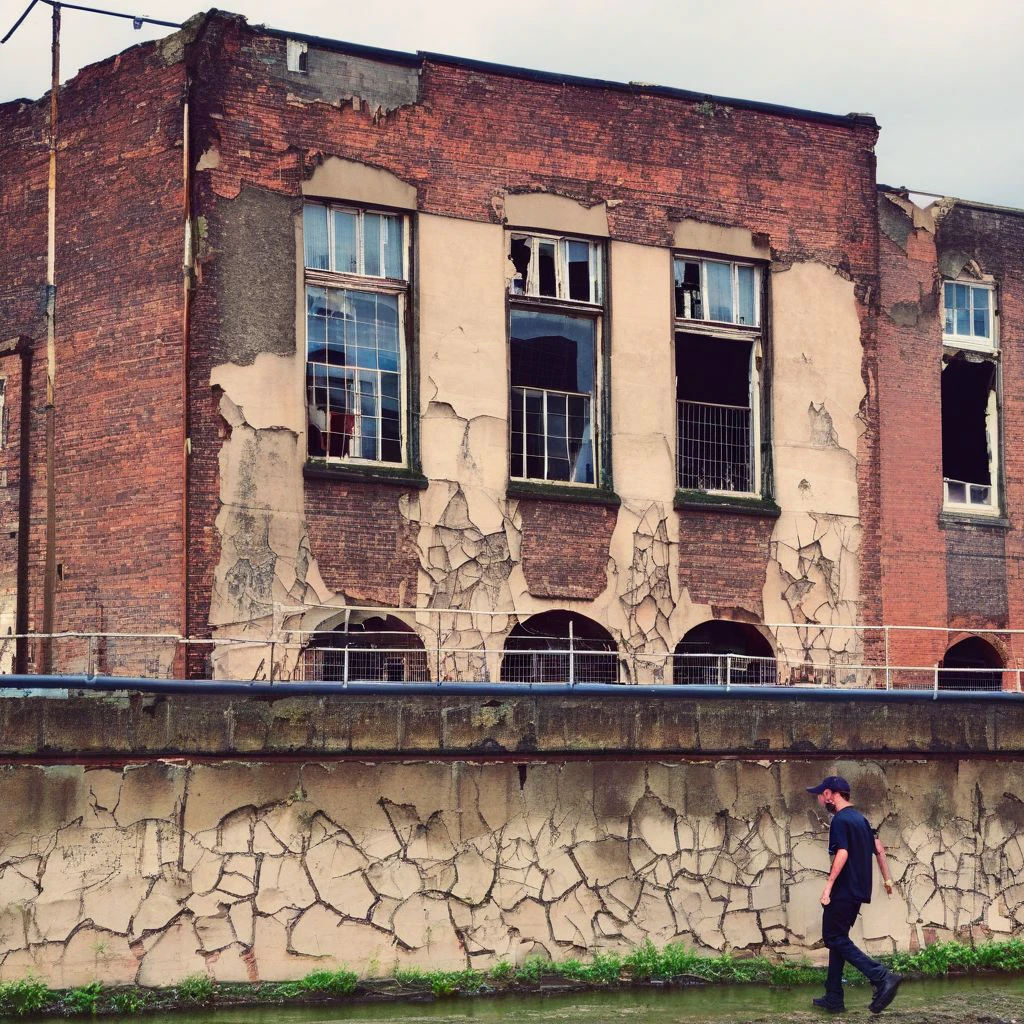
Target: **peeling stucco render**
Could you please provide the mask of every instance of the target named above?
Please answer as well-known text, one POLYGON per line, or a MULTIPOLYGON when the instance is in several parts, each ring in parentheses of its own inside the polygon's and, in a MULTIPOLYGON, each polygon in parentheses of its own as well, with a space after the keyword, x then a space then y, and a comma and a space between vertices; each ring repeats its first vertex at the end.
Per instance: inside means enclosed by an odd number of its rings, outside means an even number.
MULTIPOLYGON (((5 800, 0 820, 0 979, 20 978, 30 971, 66 987, 101 978, 108 983, 168 984, 199 971, 225 981, 297 978, 322 964, 342 963, 363 974, 386 974, 401 966, 460 967, 540 954, 559 959, 601 949, 629 949, 648 937, 657 943, 679 940, 706 951, 771 948, 777 953, 822 957, 818 897, 827 863, 827 824, 801 792, 807 765, 734 762, 531 765, 522 777, 515 765, 387 764, 198 765, 157 763, 120 769, 10 767, 3 770, 5 800)), ((945 763, 900 765, 860 764, 855 784, 886 843, 898 893, 891 901, 878 893, 857 926, 869 950, 908 948, 974 927, 1005 935, 1024 923, 1024 890, 1013 882, 1024 864, 1020 804, 1002 795, 1020 766, 945 763)))
MULTIPOLYGON (((666 682, 663 658, 689 629, 723 611, 693 602, 679 583, 679 518, 673 511, 675 427, 673 404, 651 400, 652 381, 672 379, 671 333, 670 252, 663 248, 611 242, 611 372, 616 388, 612 423, 613 481, 621 501, 608 549, 605 587, 591 600, 545 598, 533 593, 523 567, 523 524, 518 501, 507 494, 508 424, 504 225, 418 216, 420 446, 426 491, 394 491, 398 510, 417 538, 419 570, 416 596, 406 595, 404 617, 430 648, 458 648, 462 653, 427 659, 442 676, 497 678, 504 638, 519 617, 570 607, 606 625, 640 682, 666 682)), ((860 325, 853 283, 830 268, 809 262, 778 266, 771 282, 772 431, 776 498, 782 510, 772 534, 764 578, 763 621, 834 626, 859 620, 857 450, 863 429, 860 325)), ((349 597, 325 587, 303 512, 304 433, 301 287, 297 288, 295 355, 259 355, 247 366, 251 338, 241 361, 224 362, 211 373, 226 431, 220 458, 221 510, 216 523, 222 545, 209 618, 219 638, 293 640, 279 647, 274 678, 289 678, 301 633, 335 621, 349 597)), ((303 191, 408 207, 414 192, 392 174, 331 157, 318 164, 303 191)), ((535 229, 607 231, 607 210, 550 194, 501 195, 495 208, 535 229)), ((795 660, 856 662, 860 647, 852 631, 774 629, 776 647, 795 660)), ((744 257, 765 255, 766 243, 736 230, 683 221, 675 229, 685 242, 739 246, 744 257)), ((269 676, 266 650, 256 655, 239 643, 215 645, 214 674, 235 677, 269 676)), ((748 619, 758 609, 735 609, 732 613, 748 619)))

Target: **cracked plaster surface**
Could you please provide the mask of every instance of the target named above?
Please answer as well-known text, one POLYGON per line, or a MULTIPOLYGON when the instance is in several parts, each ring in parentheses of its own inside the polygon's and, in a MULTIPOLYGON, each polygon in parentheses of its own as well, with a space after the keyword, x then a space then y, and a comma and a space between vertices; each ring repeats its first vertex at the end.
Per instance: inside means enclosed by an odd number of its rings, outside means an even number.
MULTIPOLYGON (((529 765, 524 778, 510 765, 217 765, 154 764, 114 770, 7 768, 8 789, 36 806, 6 805, 0 820, 0 979, 35 973, 51 984, 115 983, 167 984, 198 971, 221 980, 296 979, 323 963, 342 963, 361 973, 388 973, 401 966, 461 967, 541 954, 555 959, 675 940, 705 951, 745 949, 821 956, 819 894, 827 865, 827 822, 801 800, 804 766, 762 762, 589 764, 529 765)), ((875 952, 909 948, 954 935, 1014 935, 1024 930, 1023 804, 1004 794, 1007 775, 1020 775, 1019 764, 860 764, 855 787, 874 803, 866 809, 887 845, 898 896, 865 906, 858 936, 875 952)))
MULTIPOLYGON (((616 473, 621 502, 608 551, 605 588, 593 601, 548 600, 532 595, 521 563, 523 526, 516 498, 507 496, 507 375, 493 370, 505 366, 504 233, 502 226, 421 215, 419 238, 421 252, 420 423, 423 470, 430 483, 425 492, 394 492, 399 511, 418 537, 419 582, 406 617, 429 647, 453 652, 427 661, 444 678, 498 678, 503 640, 516 620, 553 609, 572 607, 605 626, 622 653, 623 672, 636 682, 664 682, 664 658, 689 628, 718 614, 678 587, 678 516, 674 513, 673 416, 655 402, 616 402, 614 449, 622 454, 616 473), (637 411, 626 421, 622 410, 630 405, 637 411)), ((819 264, 794 264, 773 276, 776 474, 781 515, 774 526, 764 584, 764 621, 820 625, 822 629, 777 629, 776 644, 786 655, 833 663, 858 660, 856 636, 831 628, 859 617, 857 447, 861 432, 860 326, 852 283, 819 264)), ((280 381, 301 379, 301 357, 262 353, 250 365, 222 364, 212 371, 225 432, 220 458, 219 562, 215 572, 210 618, 217 639, 234 641, 214 647, 214 676, 267 679, 270 669, 265 641, 334 622, 349 599, 324 584, 310 541, 303 507, 304 411, 299 387, 283 389, 280 381)), ((667 255, 660 249, 616 243, 616 323, 636 350, 616 349, 615 378, 630 394, 648 394, 650 376, 672 371, 657 362, 652 284, 668 273, 667 255)), ((403 183, 358 174, 359 168, 331 159, 320 169, 333 180, 359 180, 361 188, 400 190, 403 183)), ((281 643, 274 677, 289 679, 300 645, 281 643)))

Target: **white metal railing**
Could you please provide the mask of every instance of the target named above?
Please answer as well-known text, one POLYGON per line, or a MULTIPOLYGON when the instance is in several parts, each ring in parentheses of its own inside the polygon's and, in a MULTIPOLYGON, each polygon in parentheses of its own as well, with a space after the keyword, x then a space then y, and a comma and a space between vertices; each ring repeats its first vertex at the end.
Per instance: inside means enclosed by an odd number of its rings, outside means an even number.
POLYGON ((753 474, 752 411, 747 407, 714 404, 689 401, 677 401, 677 483, 680 488, 735 492, 750 492, 754 489, 753 474))
MULTIPOLYGON (((818 652, 815 660, 783 652, 774 658, 732 653, 627 653, 610 649, 597 649, 594 641, 568 639, 523 648, 423 645, 413 633, 377 634, 374 644, 360 644, 358 633, 347 643, 340 642, 338 633, 287 631, 274 640, 245 637, 188 640, 169 634, 61 633, 50 637, 53 674, 168 679, 195 676, 200 687, 204 678, 250 679, 277 682, 327 681, 331 682, 569 684, 654 685, 723 688, 772 686, 777 687, 932 692, 1021 692, 1024 665, 957 667, 895 664, 884 658, 872 664, 818 652)), ((48 638, 35 634, 0 638, 0 677, 14 673, 16 641, 23 639, 30 653, 27 675, 40 674, 40 647, 48 638)))

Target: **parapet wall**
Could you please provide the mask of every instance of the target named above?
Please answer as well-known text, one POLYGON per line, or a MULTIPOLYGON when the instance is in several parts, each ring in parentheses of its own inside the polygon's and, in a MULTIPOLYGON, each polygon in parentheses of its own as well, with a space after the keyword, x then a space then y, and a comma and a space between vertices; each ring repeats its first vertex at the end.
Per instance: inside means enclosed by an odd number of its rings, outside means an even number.
MULTIPOLYGON (((820 893, 827 864, 827 821, 803 790, 829 769, 850 777, 856 801, 880 829, 898 885, 891 901, 879 890, 858 927, 869 950, 909 948, 958 933, 1018 935, 1024 922, 1024 889, 1021 885, 1024 764, 1010 747, 1017 706, 1005 702, 994 716, 981 705, 882 706, 722 701, 665 701, 701 720, 743 720, 750 744, 771 747, 817 721, 807 753, 754 752, 725 757, 668 749, 668 732, 651 730, 646 752, 600 754, 597 744, 632 730, 634 702, 621 700, 590 708, 590 732, 561 736, 543 725, 533 740, 551 753, 504 753, 496 740, 487 752, 424 756, 396 744, 389 755, 330 752, 323 740, 343 722, 367 721, 370 701, 247 702, 215 696, 162 700, 159 716, 141 700, 2 701, 0 723, 46 706, 34 755, 5 743, 0 812, 0 979, 35 973, 54 986, 92 981, 166 984, 200 971, 222 980, 286 980, 338 962, 364 974, 392 972, 396 966, 477 967, 538 954, 558 959, 675 940, 704 950, 751 949, 774 955, 820 954, 820 893), (56 742, 54 720, 77 710, 106 707, 106 719, 125 746, 146 746, 134 718, 180 724, 178 742, 211 747, 198 731, 261 721, 269 725, 260 744, 254 728, 236 730, 237 747, 186 758, 135 753, 77 754, 56 742), (854 759, 812 749, 844 714, 851 735, 881 748, 882 722, 872 742, 866 720, 912 714, 937 731, 962 717, 984 751, 978 755, 890 749, 854 759), (319 739, 297 739, 303 713, 320 724, 319 739)), ((535 698, 482 707, 479 700, 422 698, 418 710, 421 723, 442 711, 493 737, 503 716, 545 704, 535 698)), ((377 702, 376 714, 409 724, 412 701, 377 702)), ((548 722, 572 710, 566 702, 550 702, 548 722)))

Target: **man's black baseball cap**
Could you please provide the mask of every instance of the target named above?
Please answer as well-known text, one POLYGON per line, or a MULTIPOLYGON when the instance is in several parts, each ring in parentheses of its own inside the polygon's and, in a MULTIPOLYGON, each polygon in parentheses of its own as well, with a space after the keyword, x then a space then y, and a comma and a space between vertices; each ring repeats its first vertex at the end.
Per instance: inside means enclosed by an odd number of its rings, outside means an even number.
POLYGON ((827 789, 834 792, 845 793, 850 793, 851 789, 850 785, 844 778, 837 776, 828 776, 817 786, 807 788, 807 792, 814 795, 819 795, 827 789))

